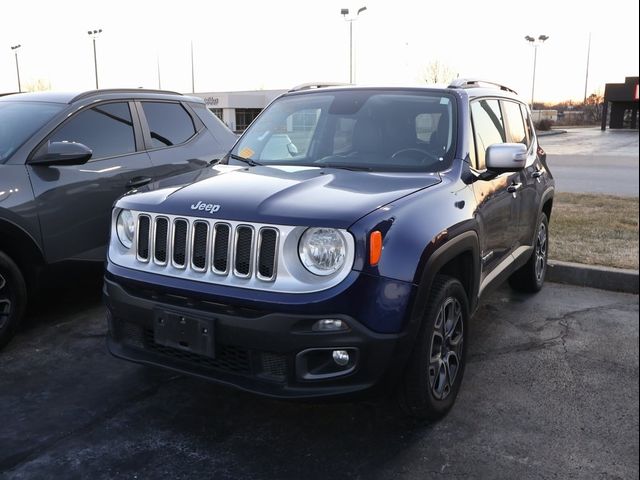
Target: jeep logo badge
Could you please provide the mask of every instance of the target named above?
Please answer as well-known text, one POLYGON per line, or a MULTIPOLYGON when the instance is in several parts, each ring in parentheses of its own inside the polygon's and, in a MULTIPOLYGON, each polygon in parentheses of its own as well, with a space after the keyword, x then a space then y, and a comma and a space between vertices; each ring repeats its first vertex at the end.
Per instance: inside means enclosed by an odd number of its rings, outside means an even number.
POLYGON ((205 203, 199 200, 196 204, 192 204, 190 208, 193 210, 205 211, 209 213, 214 213, 219 211, 221 206, 217 204, 205 203))

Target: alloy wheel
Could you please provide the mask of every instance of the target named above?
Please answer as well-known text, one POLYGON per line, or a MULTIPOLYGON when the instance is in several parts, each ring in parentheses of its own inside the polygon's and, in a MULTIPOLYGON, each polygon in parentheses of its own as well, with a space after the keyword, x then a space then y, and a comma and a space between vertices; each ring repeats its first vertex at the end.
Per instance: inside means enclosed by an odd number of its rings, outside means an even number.
POLYGON ((0 271, 0 331, 7 324, 10 316, 12 312, 12 297, 10 289, 8 283, 0 271))
POLYGON ((544 276, 546 268, 548 235, 547 237, 547 229, 544 223, 541 223, 539 229, 536 242, 535 251, 535 271, 536 279, 539 283, 544 276))
POLYGON ((463 312, 459 301, 453 297, 448 297, 442 304, 435 321, 431 340, 429 359, 429 385, 433 396, 439 400, 443 400, 450 394, 461 367, 463 348, 463 337, 464 331, 463 312))

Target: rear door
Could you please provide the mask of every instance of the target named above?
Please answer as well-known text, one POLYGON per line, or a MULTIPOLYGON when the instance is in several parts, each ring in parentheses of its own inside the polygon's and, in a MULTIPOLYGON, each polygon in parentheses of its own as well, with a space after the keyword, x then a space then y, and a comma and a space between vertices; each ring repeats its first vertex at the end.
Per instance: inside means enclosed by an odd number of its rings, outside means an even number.
MULTIPOLYGON (((518 229, 520 196, 511 191, 520 181, 520 173, 503 173, 490 180, 478 180, 473 184, 478 206, 477 215, 481 230, 480 235, 482 266, 482 281, 488 281, 509 266, 511 253, 518 243, 518 229)), ((500 103, 497 99, 479 99, 471 102, 471 110, 475 156, 475 168, 480 172, 486 171, 485 160, 486 149, 493 144, 506 143, 507 135, 503 114, 500 103)))
POLYGON ((144 133, 145 142, 154 170, 154 178, 158 180, 200 169, 216 159, 220 159, 229 150, 222 148, 200 119, 187 104, 175 101, 143 100, 136 103, 144 133))
POLYGON ((129 101, 112 101, 85 108, 74 114, 53 131, 38 148, 46 148, 46 143, 63 141, 83 143, 94 151, 92 157, 85 165, 71 166, 49 166, 27 165, 36 201, 46 255, 50 262, 68 259, 103 260, 110 226, 110 212, 114 201, 131 187, 131 182, 152 175, 152 165, 142 143, 142 134, 135 111, 129 101))

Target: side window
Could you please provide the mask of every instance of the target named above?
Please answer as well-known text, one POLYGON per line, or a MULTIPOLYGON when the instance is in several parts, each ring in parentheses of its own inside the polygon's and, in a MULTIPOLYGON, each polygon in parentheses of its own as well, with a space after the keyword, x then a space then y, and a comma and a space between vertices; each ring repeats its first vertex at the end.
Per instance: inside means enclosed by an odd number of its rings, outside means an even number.
POLYGON ((93 151, 92 160, 136 152, 133 123, 128 103, 107 103, 82 111, 73 117, 60 128, 49 138, 49 142, 74 142, 84 144, 93 151))
POLYGON ((520 105, 514 102, 507 101, 503 101, 502 105, 505 113, 509 128, 509 143, 521 143, 527 146, 529 146, 527 134, 521 110, 520 105))
POLYGON ((471 107, 477 153, 477 168, 481 170, 485 169, 485 156, 486 150, 490 145, 506 142, 506 136, 504 122, 498 100, 489 99, 472 102, 471 107))
POLYGON ((534 134, 531 119, 529 115, 528 110, 524 105, 520 105, 522 116, 525 122, 525 127, 526 127, 529 144, 529 145, 533 142, 534 134))
POLYGON ((158 148, 172 146, 182 144, 192 137, 196 132, 192 118, 180 103, 164 102, 142 102, 142 106, 146 117, 150 132, 153 148, 158 148))
POLYGON ((472 122, 470 117, 468 126, 469 132, 469 155, 471 164, 474 168, 478 168, 476 153, 472 122))

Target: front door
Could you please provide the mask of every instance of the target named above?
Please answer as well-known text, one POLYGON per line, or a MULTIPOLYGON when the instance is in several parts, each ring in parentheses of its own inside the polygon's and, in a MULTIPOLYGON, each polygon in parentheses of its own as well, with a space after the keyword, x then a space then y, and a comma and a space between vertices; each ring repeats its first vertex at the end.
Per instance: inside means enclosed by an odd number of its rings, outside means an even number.
MULTIPOLYGON (((478 180, 473 185, 478 207, 476 214, 480 230, 481 265, 482 269, 481 289, 509 267, 512 259, 511 254, 518 245, 519 223, 521 200, 518 189, 522 187, 520 171, 513 173, 504 173, 490 180, 478 180)), ((503 116, 499 101, 495 99, 481 99, 471 103, 472 122, 474 135, 475 167, 479 172, 485 171, 485 159, 486 149, 493 144, 505 143, 507 138, 503 116)))
POLYGON ((111 210, 114 201, 134 185, 136 181, 141 181, 151 175, 153 168, 147 153, 138 148, 141 136, 134 120, 138 116, 132 115, 129 102, 123 101, 100 104, 83 110, 75 114, 49 135, 41 148, 46 147, 47 142, 70 141, 84 144, 94 151, 92 157, 86 164, 74 166, 47 166, 27 165, 36 200, 46 256, 49 262, 71 259, 90 260, 103 260, 110 226, 111 210))

